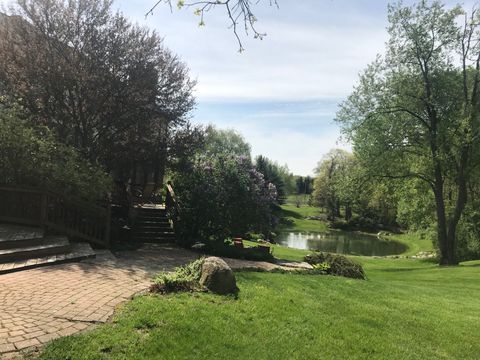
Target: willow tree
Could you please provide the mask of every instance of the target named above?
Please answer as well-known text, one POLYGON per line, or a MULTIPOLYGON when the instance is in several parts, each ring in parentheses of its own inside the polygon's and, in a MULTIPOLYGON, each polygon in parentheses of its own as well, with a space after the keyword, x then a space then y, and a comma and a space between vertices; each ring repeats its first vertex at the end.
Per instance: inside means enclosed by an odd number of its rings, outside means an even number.
POLYGON ((389 6, 389 38, 385 56, 379 56, 362 74, 358 85, 348 99, 343 103, 336 119, 354 145, 355 152, 372 173, 385 178, 398 179, 419 179, 427 184, 435 201, 436 211, 438 246, 440 253, 440 264, 453 265, 458 263, 456 255, 456 230, 465 208, 468 196, 468 185, 472 172, 479 163, 478 151, 480 63, 480 17, 476 10, 469 14, 459 7, 448 9, 439 2, 422 1, 413 6, 405 6, 400 3, 389 6))

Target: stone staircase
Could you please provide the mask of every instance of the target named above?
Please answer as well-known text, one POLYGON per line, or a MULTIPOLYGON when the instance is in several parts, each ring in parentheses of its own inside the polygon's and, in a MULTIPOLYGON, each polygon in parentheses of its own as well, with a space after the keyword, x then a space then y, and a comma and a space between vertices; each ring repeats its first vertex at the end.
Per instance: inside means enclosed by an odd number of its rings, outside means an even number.
POLYGON ((20 225, 4 224, 0 224, 0 274, 43 266, 95 257, 95 253, 88 243, 71 243, 66 236, 46 236, 42 229, 20 225))
POLYGON ((153 206, 151 207, 141 207, 137 208, 137 214, 134 225, 132 235, 134 241, 142 243, 171 243, 175 241, 175 235, 168 219, 166 211, 164 207, 153 206))

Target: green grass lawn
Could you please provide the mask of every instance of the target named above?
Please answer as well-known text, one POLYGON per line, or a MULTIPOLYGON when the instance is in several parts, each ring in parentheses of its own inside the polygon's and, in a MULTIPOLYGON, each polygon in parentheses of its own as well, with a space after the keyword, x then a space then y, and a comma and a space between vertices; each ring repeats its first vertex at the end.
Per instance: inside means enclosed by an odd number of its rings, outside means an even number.
MULTIPOLYGON (((367 276, 365 281, 330 276, 270 273, 242 271, 235 274, 240 291, 237 298, 219 296, 206 293, 186 293, 163 296, 157 295, 140 296, 119 308, 112 322, 98 327, 91 332, 59 339, 48 345, 40 355, 42 359, 265 359, 479 359, 480 348, 480 261, 464 263, 459 267, 441 268, 431 261, 407 259, 351 257, 363 265, 367 276)), ((432 249, 431 242, 409 234, 391 236, 409 246, 407 255, 432 249)), ((308 228, 301 218, 318 214, 318 209, 285 205, 282 211, 289 212, 295 220, 295 228, 308 228)), ((273 253, 277 258, 300 261, 310 251, 294 249, 273 245, 273 253)), ((247 246, 257 243, 246 242, 247 246)))
MULTIPOLYGON (((236 273, 240 291, 237 299, 202 293, 193 293, 162 296, 141 296, 123 306, 112 323, 102 325, 90 332, 57 340, 50 344, 39 357, 43 359, 367 359, 478 359, 480 352, 480 262, 470 262, 454 268, 441 268, 430 262, 405 259, 374 259, 362 257, 356 259, 365 265, 368 280, 364 281, 329 276, 247 272, 236 273)), ((295 250, 288 249, 289 257, 294 256, 295 250)))
POLYGON ((279 216, 289 219, 293 222, 291 225, 280 225, 279 230, 282 231, 314 232, 324 232, 328 230, 328 224, 326 221, 318 220, 307 220, 306 217, 322 215, 319 208, 306 205, 301 206, 298 208, 294 205, 289 204, 285 204, 281 206, 282 210, 279 216))

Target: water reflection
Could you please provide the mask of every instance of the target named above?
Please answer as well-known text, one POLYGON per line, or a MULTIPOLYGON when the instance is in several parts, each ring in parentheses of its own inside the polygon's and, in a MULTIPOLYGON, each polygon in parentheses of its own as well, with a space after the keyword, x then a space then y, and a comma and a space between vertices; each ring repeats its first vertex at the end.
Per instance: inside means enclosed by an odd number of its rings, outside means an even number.
POLYGON ((370 256, 377 256, 396 255, 405 252, 407 248, 404 244, 394 241, 389 241, 381 239, 373 235, 360 234, 358 233, 336 231, 329 233, 302 233, 286 232, 279 235, 277 242, 281 245, 297 249, 318 250, 328 252, 346 254, 370 256))

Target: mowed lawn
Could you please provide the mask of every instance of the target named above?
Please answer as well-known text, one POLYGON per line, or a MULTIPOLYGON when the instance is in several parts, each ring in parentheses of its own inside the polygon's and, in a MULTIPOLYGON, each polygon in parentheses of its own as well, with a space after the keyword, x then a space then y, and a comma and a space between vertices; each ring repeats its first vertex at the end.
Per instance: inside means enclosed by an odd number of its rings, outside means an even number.
MULTIPOLYGON (((50 344, 39 357, 43 359, 367 359, 480 359, 480 262, 470 262, 454 268, 441 268, 430 262, 418 260, 356 258, 365 265, 368 280, 364 281, 329 276, 250 272, 236 272, 239 289, 238 299, 203 293, 188 293, 165 296, 141 296, 121 307, 112 322, 101 326, 90 332, 57 340, 50 344)), ((294 250, 287 249, 283 254, 290 258, 300 257, 294 250)))
POLYGON ((288 224, 282 224, 279 226, 279 230, 284 231, 309 232, 323 232, 328 231, 328 225, 327 221, 307 219, 307 217, 314 217, 319 216, 322 214, 320 209, 312 206, 303 205, 299 207, 291 204, 285 204, 281 206, 281 211, 280 216, 287 219, 292 223, 288 224))

